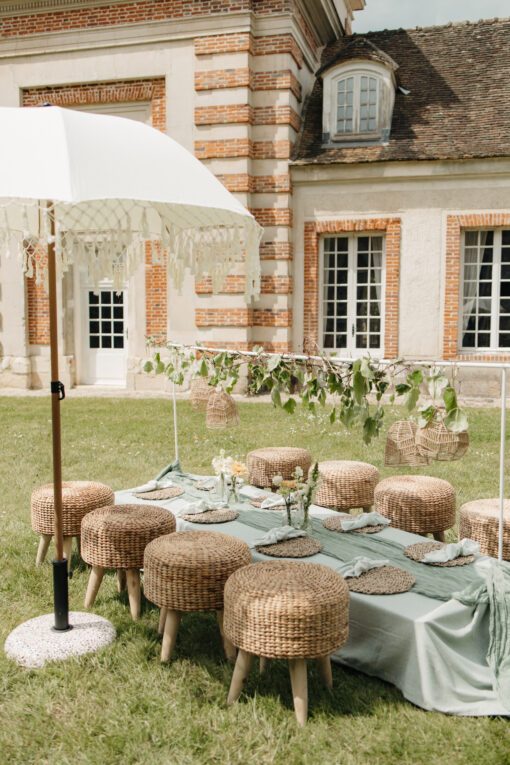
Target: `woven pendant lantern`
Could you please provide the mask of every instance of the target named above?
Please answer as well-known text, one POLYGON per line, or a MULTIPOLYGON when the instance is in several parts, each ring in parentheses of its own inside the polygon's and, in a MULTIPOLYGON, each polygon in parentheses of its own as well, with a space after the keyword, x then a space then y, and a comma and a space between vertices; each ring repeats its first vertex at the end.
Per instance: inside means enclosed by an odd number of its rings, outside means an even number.
POLYGON ((385 466, 398 466, 402 465, 413 466, 427 465, 430 461, 429 457, 425 454, 420 453, 416 444, 416 434, 418 429, 416 423, 409 421, 397 421, 390 428, 387 435, 385 451, 385 466))
POLYGON ((456 433, 449 430, 443 422, 431 421, 423 428, 419 428, 416 433, 416 443, 419 453, 431 459, 441 461, 452 461, 460 459, 465 453, 469 445, 469 435, 467 431, 463 431, 456 433))
POLYGON ((209 377, 197 377, 192 380, 190 384, 190 403, 192 408, 197 411, 206 411, 208 402, 211 395, 214 391, 213 387, 209 385, 209 377))
POLYGON ((209 398, 206 413, 206 427, 212 429, 223 429, 236 426, 240 424, 240 419, 237 406, 232 396, 222 390, 220 391, 213 391, 209 398))

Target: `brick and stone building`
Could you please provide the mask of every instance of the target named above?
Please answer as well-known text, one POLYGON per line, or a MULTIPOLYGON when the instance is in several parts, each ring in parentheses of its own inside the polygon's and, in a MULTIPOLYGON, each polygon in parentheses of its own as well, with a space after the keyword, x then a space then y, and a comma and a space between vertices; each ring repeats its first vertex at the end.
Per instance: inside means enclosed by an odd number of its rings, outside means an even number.
MULTIPOLYGON (((210 281, 188 279, 180 296, 168 281, 165 268, 148 260, 119 297, 105 284, 97 297, 80 272, 67 275, 60 286, 61 348, 65 384, 110 383, 140 388, 155 384, 140 372, 147 337, 246 349, 258 344, 275 351, 300 350, 307 339, 344 356, 366 353, 388 357, 500 360, 510 358, 510 25, 509 19, 351 35, 353 12, 362 10, 366 0, 74 0, 0 1, 0 104, 13 106, 49 103, 141 119, 166 132, 196 154, 249 209, 263 227, 261 296, 245 304, 242 267, 227 278, 219 294, 213 295, 210 281)), ((0 386, 39 387, 49 380, 47 295, 31 280, 24 280, 16 261, 0 263, 0 386)))
MULTIPOLYGON (((253 213, 265 230, 260 253, 262 262, 261 296, 251 304, 245 305, 242 267, 227 278, 219 294, 213 295, 210 281, 188 278, 180 296, 168 281, 165 267, 148 261, 119 297, 105 284, 97 297, 83 274, 75 272, 64 278, 60 291, 62 374, 65 384, 111 383, 140 388, 154 383, 140 371, 147 337, 247 348, 259 343, 280 352, 292 349, 293 238, 292 187, 288 163, 300 128, 304 100, 311 90, 324 46, 349 33, 354 11, 364 7, 365 0, 96 0, 28 0, 24 2, 0 2, 0 103, 5 106, 32 106, 46 103, 140 119, 166 132, 198 156, 253 213)), ((1 298, 0 349, 0 386, 39 387, 48 381, 49 343, 47 296, 30 278, 25 285, 18 263, 0 263, 1 298)))

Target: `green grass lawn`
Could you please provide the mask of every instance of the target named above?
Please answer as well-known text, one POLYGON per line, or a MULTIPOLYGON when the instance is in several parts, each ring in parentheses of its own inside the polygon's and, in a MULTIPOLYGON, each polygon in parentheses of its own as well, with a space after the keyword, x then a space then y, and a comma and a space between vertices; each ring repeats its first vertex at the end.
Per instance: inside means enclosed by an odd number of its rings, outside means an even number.
MULTIPOLYGON (((0 763, 186 764, 191 763, 307 763, 311 764, 448 763, 510 763, 509 723, 504 719, 458 718, 420 710, 407 702, 396 688, 376 679, 333 665, 334 691, 323 691, 311 662, 309 668, 309 723, 303 731, 296 726, 286 663, 276 661, 261 679, 253 668, 240 701, 229 711, 224 706, 233 668, 223 657, 214 614, 189 615, 183 619, 172 663, 159 665, 158 610, 145 602, 140 622, 132 623, 125 593, 118 595, 113 571, 105 577, 93 610, 114 622, 119 639, 101 652, 34 671, 22 670, 0 653, 0 763)), ((51 555, 39 570, 34 565, 38 536, 30 528, 30 494, 33 489, 52 480, 50 398, 0 398, 1 459, 0 550, 0 641, 21 621, 52 611, 51 555)), ((62 406, 63 478, 99 480, 118 490, 150 480, 174 457, 171 400, 89 399, 67 399, 62 406)), ((181 464, 185 470, 209 473, 211 460, 222 447, 242 459, 250 449, 266 445, 294 445, 307 447, 317 459, 347 458, 368 461, 379 467, 383 478, 393 471, 383 467, 384 436, 367 448, 356 431, 330 425, 325 416, 312 419, 300 412, 290 416, 266 403, 241 403, 241 426, 231 431, 206 431, 203 417, 179 401, 181 464)), ((457 489, 458 503, 498 494, 499 411, 478 409, 469 411, 471 442, 467 455, 456 463, 435 463, 420 471, 448 479, 457 489)), ((70 609, 81 610, 89 571, 74 555, 74 576, 70 583, 70 609)))

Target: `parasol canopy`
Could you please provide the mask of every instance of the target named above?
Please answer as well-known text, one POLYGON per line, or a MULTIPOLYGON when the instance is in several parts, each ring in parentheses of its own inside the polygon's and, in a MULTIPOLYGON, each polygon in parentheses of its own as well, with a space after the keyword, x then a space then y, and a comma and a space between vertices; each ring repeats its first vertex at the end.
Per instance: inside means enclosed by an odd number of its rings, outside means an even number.
POLYGON ((123 118, 85 113, 57 107, 0 108, 0 254, 11 251, 13 244, 23 259, 24 271, 42 281, 46 278, 45 265, 34 260, 34 246, 52 240, 50 216, 54 217, 56 274, 58 279, 73 262, 87 269, 93 284, 109 278, 119 290, 143 260, 149 242, 154 262, 163 262, 163 250, 167 252, 169 277, 178 289, 182 283, 185 269, 198 276, 209 273, 216 291, 237 260, 245 259, 246 298, 258 295, 260 276, 258 249, 262 229, 251 215, 200 161, 167 135, 139 122, 123 118), (54 205, 48 211, 48 200, 54 205))

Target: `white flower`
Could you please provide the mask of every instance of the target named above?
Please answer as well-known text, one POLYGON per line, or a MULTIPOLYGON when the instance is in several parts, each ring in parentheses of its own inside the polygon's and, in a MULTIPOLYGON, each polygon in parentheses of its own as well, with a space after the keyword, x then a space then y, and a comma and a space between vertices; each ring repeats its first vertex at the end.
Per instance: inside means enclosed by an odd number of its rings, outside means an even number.
POLYGON ((228 475, 231 471, 231 466, 233 462, 233 458, 225 456, 225 450, 221 449, 219 456, 212 459, 212 465, 216 475, 228 475))
POLYGON ((281 486, 281 485, 283 481, 283 477, 281 475, 277 475, 273 477, 272 482, 275 486, 281 486))
POLYGON ((302 469, 300 466, 296 466, 294 473, 294 476, 299 479, 300 478, 302 478, 304 474, 302 469))

